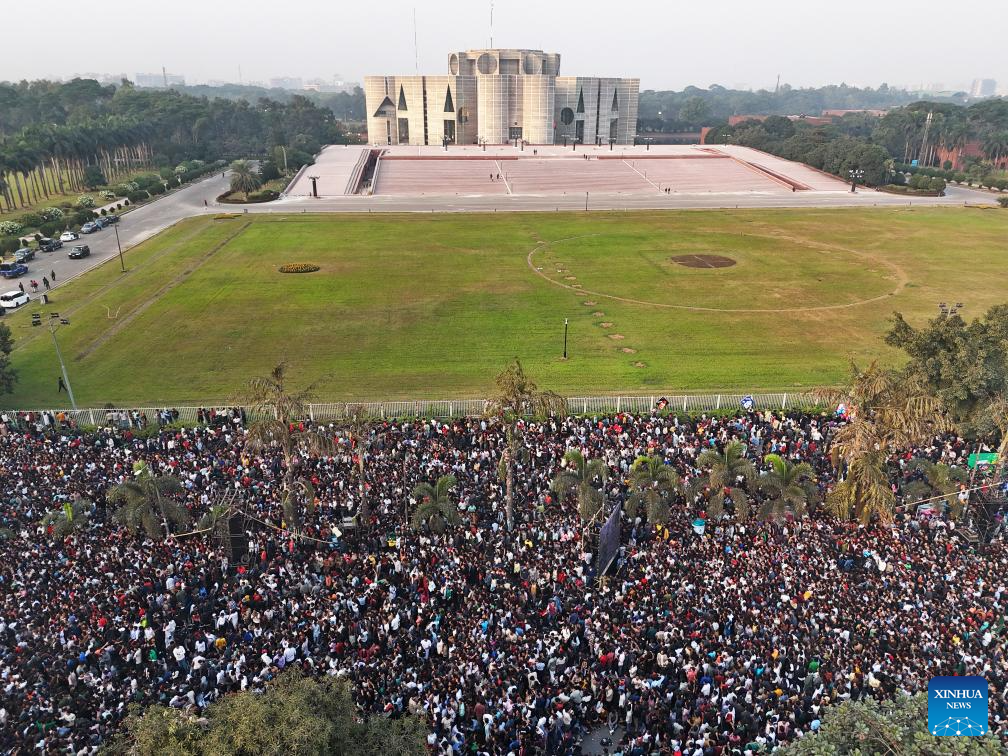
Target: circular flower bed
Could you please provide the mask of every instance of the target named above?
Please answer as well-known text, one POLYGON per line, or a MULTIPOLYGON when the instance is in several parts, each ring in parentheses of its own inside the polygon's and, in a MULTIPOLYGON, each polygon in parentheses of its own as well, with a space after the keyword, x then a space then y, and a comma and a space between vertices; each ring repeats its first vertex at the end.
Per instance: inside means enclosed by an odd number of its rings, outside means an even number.
POLYGON ((293 263, 291 264, 286 264, 280 267, 279 271, 283 273, 308 273, 320 270, 320 266, 309 263, 293 263))

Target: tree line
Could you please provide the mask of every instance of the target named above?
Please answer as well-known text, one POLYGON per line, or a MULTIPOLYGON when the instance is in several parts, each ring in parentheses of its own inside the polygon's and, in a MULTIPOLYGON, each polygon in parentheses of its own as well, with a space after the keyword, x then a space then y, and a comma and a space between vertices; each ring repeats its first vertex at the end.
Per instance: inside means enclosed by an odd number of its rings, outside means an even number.
POLYGON ((308 162, 324 144, 346 141, 346 133, 331 111, 298 94, 284 102, 261 97, 257 102, 199 97, 172 90, 135 89, 127 80, 118 86, 104 86, 90 79, 76 79, 65 83, 42 81, 0 84, 0 209, 10 211, 85 188, 88 169, 100 172, 109 183, 140 170, 172 167, 190 160, 211 161, 269 154, 277 146, 285 148, 287 169, 294 170, 308 162))

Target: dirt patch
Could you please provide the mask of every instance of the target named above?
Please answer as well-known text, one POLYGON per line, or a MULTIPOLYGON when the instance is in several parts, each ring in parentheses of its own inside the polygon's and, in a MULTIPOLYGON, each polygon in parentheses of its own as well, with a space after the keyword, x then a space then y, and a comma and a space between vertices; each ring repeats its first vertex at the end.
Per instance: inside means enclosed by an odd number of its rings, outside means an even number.
POLYGON ((601 317, 605 315, 605 313, 601 311, 596 311, 591 314, 595 317, 601 317))
POLYGON ((639 361, 637 361, 633 363, 635 368, 644 368, 646 367, 646 363, 639 361))
POLYGON ((582 302, 582 304, 586 306, 593 306, 597 304, 597 302, 591 300, 587 300, 582 302))
POLYGON ((638 351, 636 349, 628 347, 623 347, 619 350, 626 354, 634 354, 638 351))
POLYGON ((565 276, 565 280, 567 280, 572 281, 577 280, 576 276, 565 276))
POLYGON ((615 323, 609 322, 602 322, 598 325, 603 328, 611 328, 614 324, 615 323))
POLYGON ((625 336, 621 334, 609 334, 608 337, 613 340, 622 340, 626 337, 625 336))
POLYGON ((693 268, 720 268, 733 266, 737 263, 734 259, 724 256, 709 254, 686 254, 669 257, 670 261, 681 266, 693 268))

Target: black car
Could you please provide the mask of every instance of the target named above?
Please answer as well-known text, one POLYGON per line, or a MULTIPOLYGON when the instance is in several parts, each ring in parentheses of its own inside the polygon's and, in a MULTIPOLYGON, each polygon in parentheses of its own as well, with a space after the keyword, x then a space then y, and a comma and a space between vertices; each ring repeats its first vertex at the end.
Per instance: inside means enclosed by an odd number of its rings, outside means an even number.
POLYGON ((117 214, 109 214, 105 217, 109 224, 118 223, 120 219, 117 214))
POLYGON ((81 259, 90 256, 90 250, 88 245, 76 245, 71 250, 68 256, 71 259, 81 259))
POLYGON ((44 238, 39 241, 39 249, 43 252, 52 252, 63 247, 63 242, 58 239, 44 238))

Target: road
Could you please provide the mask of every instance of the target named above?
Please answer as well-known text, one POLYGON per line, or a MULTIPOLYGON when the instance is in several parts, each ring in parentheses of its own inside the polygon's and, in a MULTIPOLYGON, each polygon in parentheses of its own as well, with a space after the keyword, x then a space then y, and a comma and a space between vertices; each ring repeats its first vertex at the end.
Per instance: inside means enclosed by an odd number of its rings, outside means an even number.
POLYGON ((315 198, 307 197, 289 197, 270 203, 254 205, 219 205, 214 210, 234 212, 241 211, 264 213, 330 212, 483 212, 584 210, 587 202, 589 210, 784 208, 897 207, 960 206, 967 204, 990 204, 995 200, 990 194, 958 187, 949 187, 945 197, 907 197, 861 188, 857 193, 817 191, 788 194, 759 192, 674 194, 653 193, 614 194, 610 193, 521 195, 498 195, 355 196, 315 198))
MULTIPOLYGON (((213 176, 183 187, 154 201, 123 214, 118 225, 119 238, 124 252, 186 217, 206 212, 204 200, 213 205, 215 197, 225 191, 229 182, 218 173, 213 176)), ((59 286, 118 255, 115 230, 110 226, 91 234, 83 235, 77 242, 65 242, 62 248, 51 253, 36 252, 35 259, 27 263, 29 272, 18 280, 0 282, 4 290, 16 288, 19 281, 28 291, 28 282, 33 279, 39 282, 41 294, 43 276, 52 279, 51 272, 56 272, 55 283, 59 286), (68 253, 75 244, 87 244, 91 251, 90 257, 79 260, 69 260, 68 253)))

